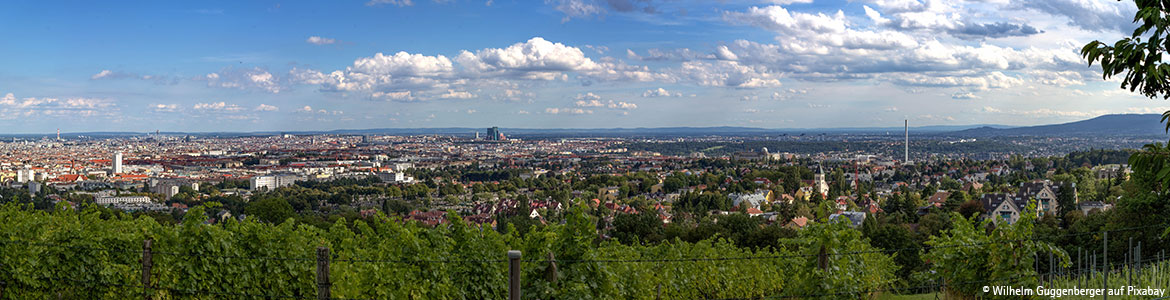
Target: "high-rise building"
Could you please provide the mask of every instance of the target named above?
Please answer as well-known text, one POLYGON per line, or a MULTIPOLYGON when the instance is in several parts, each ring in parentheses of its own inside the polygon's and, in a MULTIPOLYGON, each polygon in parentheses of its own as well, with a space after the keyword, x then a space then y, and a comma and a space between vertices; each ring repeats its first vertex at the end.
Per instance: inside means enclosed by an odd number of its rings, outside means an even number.
POLYGON ((908 153, 908 119, 906 119, 904 124, 905 135, 904 150, 904 159, 903 163, 906 164, 910 163, 909 162, 908 153))
POLYGON ((34 174, 33 170, 29 169, 25 168, 27 169, 22 169, 17 171, 17 182, 22 183, 30 182, 31 181, 35 180, 34 178, 34 174))
POLYGON ((485 140, 496 141, 501 140, 501 138, 502 134, 500 132, 498 127, 492 127, 487 129, 487 133, 485 139, 485 140))
POLYGON ((122 164, 123 155, 121 152, 117 152, 114 157, 113 162, 113 173, 115 174, 119 174, 123 173, 123 169, 122 164))

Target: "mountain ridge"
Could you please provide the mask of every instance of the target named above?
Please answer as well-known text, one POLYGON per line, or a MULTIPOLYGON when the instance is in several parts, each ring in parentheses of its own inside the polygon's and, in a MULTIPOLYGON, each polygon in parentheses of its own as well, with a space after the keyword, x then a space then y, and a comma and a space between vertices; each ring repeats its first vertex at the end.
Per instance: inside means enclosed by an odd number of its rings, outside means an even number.
MULTIPOLYGON (((934 125, 910 127, 910 135, 923 135, 965 137, 1022 136, 1092 136, 1109 135, 1132 136, 1168 136, 1160 122, 1161 114, 1109 114, 1083 120, 1064 123, 1027 126, 1014 126, 991 124, 953 125, 934 125)), ((506 136, 702 136, 706 135, 803 134, 875 134, 879 133, 894 134, 902 133, 904 127, 848 127, 826 128, 767 128, 732 126, 699 127, 695 126, 677 126, 671 127, 591 128, 499 128, 506 136)), ((350 135, 380 134, 397 135, 426 135, 430 134, 470 136, 478 132, 482 134, 485 128, 457 127, 437 127, 433 128, 381 128, 289 131, 217 132, 189 132, 171 131, 159 132, 164 135, 221 136, 259 136, 283 134, 327 134, 350 135)), ((154 132, 106 131, 102 132, 74 132, 62 133, 62 137, 95 136, 133 136, 150 134, 154 132)), ((53 133, 43 134, 0 134, 0 137, 53 137, 53 133)))

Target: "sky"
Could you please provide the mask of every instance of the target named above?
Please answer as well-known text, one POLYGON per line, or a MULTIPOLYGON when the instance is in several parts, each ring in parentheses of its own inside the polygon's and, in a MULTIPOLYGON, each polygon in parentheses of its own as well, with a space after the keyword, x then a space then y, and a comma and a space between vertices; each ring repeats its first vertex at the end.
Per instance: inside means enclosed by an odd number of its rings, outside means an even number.
POLYGON ((1089 66, 1077 51, 1090 40, 1115 41, 1133 32, 1134 3, 1114 0, 983 0, 961 1, 907 0, 721 0, 589 0, 137 1, 13 1, 0 2, 0 103, 0 133, 124 131, 230 132, 439 127, 586 128, 702 126, 741 126, 767 128, 897 127, 907 118, 912 126, 984 124, 1027 125, 1067 122, 1113 113, 1161 113, 1169 105, 1120 89, 1117 79, 1102 80, 1098 66, 1089 66))

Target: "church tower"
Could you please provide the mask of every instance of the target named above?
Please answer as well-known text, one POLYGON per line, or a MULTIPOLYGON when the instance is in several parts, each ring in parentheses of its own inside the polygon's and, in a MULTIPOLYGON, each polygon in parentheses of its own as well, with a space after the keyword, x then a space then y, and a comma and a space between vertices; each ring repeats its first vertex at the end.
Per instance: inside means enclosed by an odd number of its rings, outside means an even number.
POLYGON ((816 192, 823 195, 827 195, 829 191, 829 187, 825 179, 825 174, 821 166, 819 164, 814 176, 814 188, 816 192))

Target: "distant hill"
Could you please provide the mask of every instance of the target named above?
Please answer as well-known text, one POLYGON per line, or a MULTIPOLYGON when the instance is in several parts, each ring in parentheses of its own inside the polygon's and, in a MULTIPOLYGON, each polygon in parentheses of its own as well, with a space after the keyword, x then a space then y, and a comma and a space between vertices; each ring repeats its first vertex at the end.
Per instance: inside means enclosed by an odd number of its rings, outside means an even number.
POLYGON ((950 132, 942 135, 970 137, 1011 136, 1135 136, 1168 137, 1164 129, 1164 125, 1160 123, 1161 114, 1111 114, 1080 121, 1058 124, 1032 126, 1009 128, 1000 128, 982 127, 950 132))
MULTIPOLYGON (((965 125, 938 125, 910 127, 910 135, 954 137, 1037 136, 1123 136, 1170 137, 1165 133, 1158 114, 1113 114, 1069 123, 1019 127, 987 124, 965 125)), ((782 128, 778 129, 726 126, 716 127, 590 128, 503 128, 499 129, 507 136, 524 137, 616 137, 649 136, 667 137, 680 136, 727 136, 853 134, 884 134, 901 135, 904 127, 851 127, 829 128, 782 128)), ((190 135, 198 137, 221 136, 259 136, 285 133, 298 135, 311 134, 363 135, 367 134, 390 135, 437 135, 472 136, 476 134, 485 134, 485 128, 448 127, 444 128, 385 128, 306 131, 208 132, 160 132, 164 135, 190 135)), ((142 136, 150 133, 126 132, 73 132, 60 134, 65 138, 84 136, 92 138, 132 136, 142 136)), ((0 138, 16 137, 27 138, 52 137, 51 133, 41 134, 0 134, 0 138)))

